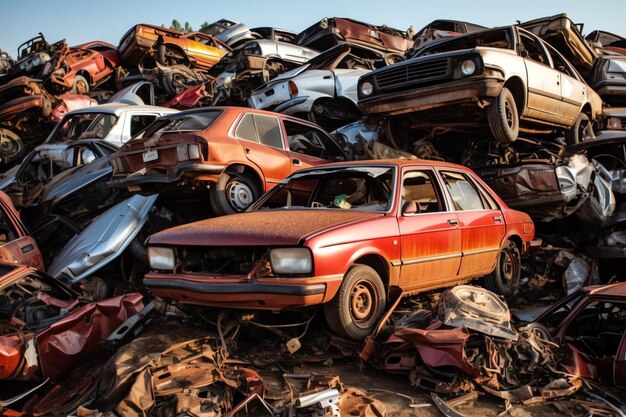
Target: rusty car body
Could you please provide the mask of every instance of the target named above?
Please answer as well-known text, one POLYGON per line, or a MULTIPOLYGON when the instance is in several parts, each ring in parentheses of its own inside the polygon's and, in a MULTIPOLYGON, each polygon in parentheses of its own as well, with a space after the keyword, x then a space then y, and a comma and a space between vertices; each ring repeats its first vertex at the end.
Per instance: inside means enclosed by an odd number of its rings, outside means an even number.
POLYGON ((520 255, 534 243, 534 225, 528 215, 510 209, 469 169, 453 164, 419 160, 389 160, 329 164, 296 172, 259 200, 248 212, 182 225, 151 236, 147 240, 152 272, 145 275, 144 284, 156 295, 185 304, 268 310, 282 310, 324 304, 327 322, 341 336, 361 340, 372 331, 385 308, 388 290, 395 287, 408 294, 449 286, 490 274, 486 284, 509 297, 513 295, 519 282, 520 255))
POLYGON ((114 333, 130 318, 140 313, 144 308, 141 294, 135 293, 120 296, 97 302, 88 303, 80 299, 78 294, 60 282, 40 272, 26 266, 2 264, 0 268, 0 326, 2 330, 0 338, 0 380, 13 380, 22 381, 50 379, 57 380, 94 355, 103 352, 101 343, 114 333))
POLYGON ((545 325, 550 331, 556 342, 572 350, 572 356, 567 365, 568 371, 575 375, 622 388, 626 388, 626 283, 614 283, 601 286, 586 287, 563 299, 537 318, 536 322, 545 325))
POLYGON ((532 132, 565 130, 569 141, 576 142, 592 136, 591 123, 597 119, 602 109, 602 100, 585 82, 572 65, 554 48, 532 34, 517 26, 509 26, 476 32, 442 40, 418 50, 411 59, 372 72, 361 77, 359 84, 359 107, 368 115, 379 118, 385 117, 389 140, 398 147, 406 149, 412 133, 422 132, 422 136, 439 132, 459 131, 470 133, 487 126, 494 138, 505 144, 515 141, 521 131, 528 128, 532 132))
POLYGON ((30 266, 39 270, 44 270, 44 262, 36 241, 32 238, 22 221, 10 198, 4 193, 0 191, 0 263, 10 263, 26 265, 30 266))
POLYGON ((328 159, 344 160, 344 153, 328 134, 314 124, 279 114, 237 107, 209 107, 180 113, 162 118, 139 136, 131 140, 116 153, 110 157, 114 172, 110 186, 148 193, 163 191, 177 186, 204 187, 210 184, 211 205, 216 214, 227 214, 244 210, 262 194, 292 172, 300 168, 326 163, 328 159))
POLYGON ((359 50, 363 52, 363 57, 374 58, 382 62, 381 66, 404 60, 403 54, 412 46, 411 34, 385 25, 378 26, 347 18, 332 17, 323 19, 298 34, 295 40, 296 44, 310 47, 322 51, 342 43, 361 46, 359 50))
POLYGON ((208 69, 230 51, 230 47, 211 36, 200 32, 195 32, 184 34, 176 30, 148 24, 139 24, 134 26, 125 33, 121 39, 118 48, 122 61, 130 65, 141 65, 147 55, 164 65, 183 64, 190 67, 196 67, 202 69, 208 69))

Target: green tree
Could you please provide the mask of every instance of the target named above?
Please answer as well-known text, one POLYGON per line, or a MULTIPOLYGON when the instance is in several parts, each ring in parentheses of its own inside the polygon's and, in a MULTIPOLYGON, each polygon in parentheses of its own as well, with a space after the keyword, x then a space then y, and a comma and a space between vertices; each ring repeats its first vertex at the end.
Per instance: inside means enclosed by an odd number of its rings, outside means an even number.
POLYGON ((206 20, 205 22, 201 24, 200 29, 200 31, 202 31, 210 26, 210 25, 206 20))
POLYGON ((170 24, 170 29, 172 29, 183 32, 183 29, 178 20, 174 19, 173 18, 171 25, 170 24))

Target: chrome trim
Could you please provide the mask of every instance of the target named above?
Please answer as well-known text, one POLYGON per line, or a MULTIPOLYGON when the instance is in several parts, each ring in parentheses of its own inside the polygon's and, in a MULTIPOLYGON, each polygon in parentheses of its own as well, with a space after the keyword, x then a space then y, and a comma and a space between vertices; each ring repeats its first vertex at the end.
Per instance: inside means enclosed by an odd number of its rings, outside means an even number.
POLYGON ((440 256, 427 257, 417 258, 405 261, 401 261, 402 265, 410 265, 427 262, 443 260, 463 257, 461 253, 454 253, 456 254, 438 255, 440 256))
POLYGON ((475 255, 485 253, 491 252, 500 251, 500 250, 499 246, 498 248, 490 248, 475 250, 471 251, 463 252, 463 256, 475 255))

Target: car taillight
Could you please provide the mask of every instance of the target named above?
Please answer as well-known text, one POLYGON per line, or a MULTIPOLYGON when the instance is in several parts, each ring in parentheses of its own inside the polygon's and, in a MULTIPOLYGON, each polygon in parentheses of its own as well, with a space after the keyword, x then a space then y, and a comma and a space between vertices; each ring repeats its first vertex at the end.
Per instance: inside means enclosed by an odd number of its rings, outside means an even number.
POLYGON ((299 92, 297 86, 293 81, 289 81, 288 86, 289 84, 289 90, 291 95, 293 96, 297 96, 299 92))

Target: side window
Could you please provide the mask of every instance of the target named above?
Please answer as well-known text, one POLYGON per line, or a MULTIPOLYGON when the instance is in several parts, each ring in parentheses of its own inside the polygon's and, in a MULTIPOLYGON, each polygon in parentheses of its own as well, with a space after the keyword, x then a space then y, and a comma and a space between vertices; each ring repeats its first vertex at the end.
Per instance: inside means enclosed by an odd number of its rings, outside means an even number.
POLYGON ((540 43, 528 36, 522 34, 521 37, 523 48, 528 54, 528 58, 534 61, 547 65, 549 65, 549 61, 540 43))
POLYGON ((479 192, 466 177, 466 176, 460 173, 450 172, 441 172, 447 189, 452 199, 455 210, 483 210, 488 206, 479 192))
POLYGON ((133 136, 142 130, 155 120, 159 116, 155 115, 132 115, 130 121, 130 135, 133 136))
POLYGON ((433 181, 433 173, 425 171, 413 171, 405 174, 403 179, 402 196, 402 204, 412 201, 416 203, 416 213, 424 213, 444 211, 443 205, 436 188, 437 186, 433 181))
POLYGON ((0 212, 0 246, 6 243, 14 240, 18 238, 17 232, 9 218, 6 215, 3 209, 0 212))
POLYGON ((284 149, 283 144, 280 123, 277 117, 254 114, 254 121, 260 142, 266 145, 281 149, 284 149))
POLYGON ((252 114, 246 114, 242 119, 236 129, 235 133, 235 137, 246 140, 253 142, 259 142, 257 135, 252 114))
POLYGON ((323 132, 318 129, 307 125, 294 122, 288 120, 284 120, 285 130, 286 130, 289 149, 294 152, 303 154, 319 158, 334 160, 343 160, 344 156, 342 151, 338 144, 331 138, 323 132))
POLYGON ((557 52, 551 48, 549 48, 549 50, 552 60, 555 69, 572 77, 575 77, 571 70, 565 61, 558 52, 557 52))
POLYGON ((588 354, 597 358, 612 357, 616 355, 618 349, 622 338, 626 329, 626 304, 606 301, 592 301, 581 310, 567 328, 566 334, 577 348, 588 354))

